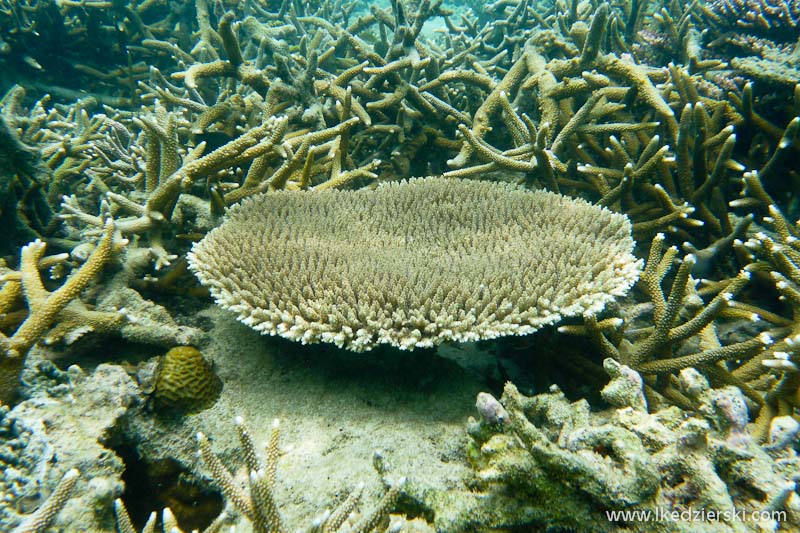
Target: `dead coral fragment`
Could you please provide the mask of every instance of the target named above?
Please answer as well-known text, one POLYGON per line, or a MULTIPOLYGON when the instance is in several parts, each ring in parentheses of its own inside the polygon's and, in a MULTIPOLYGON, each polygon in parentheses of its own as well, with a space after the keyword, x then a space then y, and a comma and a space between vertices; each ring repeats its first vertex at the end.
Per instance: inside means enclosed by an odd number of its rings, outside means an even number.
POLYGON ((428 178, 384 185, 373 191, 277 192, 255 197, 230 210, 226 222, 193 247, 189 265, 221 306, 237 313, 240 320, 265 334, 278 335, 305 343, 330 342, 353 351, 365 351, 383 343, 406 349, 429 347, 447 341, 466 341, 531 333, 568 315, 599 312, 614 296, 623 295, 638 277, 640 265, 632 253, 631 225, 626 217, 587 203, 544 191, 533 192, 496 183, 428 178))
POLYGON ((205 409, 214 403, 222 390, 222 382, 214 372, 213 366, 196 348, 189 346, 179 346, 171 349, 161 358, 156 373, 154 395, 155 405, 157 409, 177 410, 183 412, 195 412, 205 409))

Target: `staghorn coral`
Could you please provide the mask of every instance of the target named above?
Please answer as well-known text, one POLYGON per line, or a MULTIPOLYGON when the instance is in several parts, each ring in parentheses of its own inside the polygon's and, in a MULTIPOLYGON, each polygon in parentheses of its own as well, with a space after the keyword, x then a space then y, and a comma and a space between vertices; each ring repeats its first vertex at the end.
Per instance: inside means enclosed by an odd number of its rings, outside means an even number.
POLYGON ((128 2, 97 0, 2 0, 0 4, 0 62, 4 67, 0 80, 4 82, 20 83, 51 94, 56 98, 68 101, 83 97, 88 93, 107 104, 117 106, 129 106, 137 103, 137 96, 134 91, 136 80, 146 77, 149 66, 142 60, 129 55, 130 50, 146 39, 171 34, 186 16, 189 4, 167 9, 159 2, 128 2))
POLYGON ((703 5, 702 10, 721 31, 737 31, 766 37, 777 41, 790 42, 795 41, 800 35, 800 3, 795 0, 710 0, 703 5))
POLYGON ((171 349, 160 359, 156 371, 153 394, 153 398, 156 410, 176 410, 180 412, 194 412, 207 408, 215 402, 222 389, 222 382, 214 372, 212 364, 195 348, 190 346, 179 346, 171 349))
MULTIPOLYGON (((553 53, 543 31, 528 41, 516 63, 485 101, 486 112, 475 115, 476 122, 458 127, 465 140, 458 156, 449 161, 456 168, 445 173, 449 177, 475 176, 498 169, 516 173, 528 185, 586 197, 632 218, 636 240, 646 240, 661 231, 704 245, 732 233, 725 200, 731 194, 728 185, 743 168, 732 156, 736 140, 733 124, 741 119, 728 103, 708 97, 710 87, 700 75, 689 73, 689 69, 670 63, 667 69, 648 68, 625 54, 603 53, 601 43, 612 36, 614 28, 606 23, 614 15, 601 5, 591 18, 581 50, 575 50, 568 59, 547 59, 553 53), (488 128, 502 119, 504 127, 488 128), (634 95, 639 103, 630 105, 634 95)), ((691 68, 713 69, 720 66, 696 57, 691 68)))
MULTIPOLYGON (((199 454, 217 485, 233 506, 252 523, 255 533, 280 533, 291 530, 284 524, 273 492, 277 471, 279 431, 278 420, 274 422, 269 441, 266 446, 266 460, 261 460, 251 436, 241 418, 237 417, 236 424, 243 455, 248 470, 249 495, 236 482, 233 476, 213 452, 209 440, 202 433, 198 433, 199 454)), ((352 492, 333 510, 327 510, 313 521, 308 531, 312 533, 369 533, 375 531, 398 531, 396 527, 389 525, 389 515, 406 480, 402 478, 390 488, 370 511, 360 515, 356 513, 361 497, 361 485, 352 492)))
POLYGON ((532 192, 502 184, 429 178, 381 186, 373 191, 317 193, 275 193, 252 198, 229 212, 225 223, 192 248, 190 266, 221 306, 237 313, 239 320, 264 333, 304 342, 329 342, 359 352, 386 343, 405 349, 428 347, 447 341, 462 341, 530 333, 565 316, 599 312, 613 297, 623 295, 638 277, 639 263, 631 253, 633 244, 627 219, 591 205, 544 191, 532 192))
MULTIPOLYGON (((636 317, 628 315, 627 320, 606 318, 603 322, 592 316, 586 317, 584 327, 562 326, 558 331, 588 335, 598 344, 604 355, 627 365, 644 375, 654 377, 647 380, 648 395, 655 391, 686 409, 693 409, 692 403, 679 392, 670 376, 690 367, 698 368, 716 383, 734 383, 744 389, 752 400, 761 405, 761 397, 740 380, 735 378, 727 362, 735 361, 737 365, 743 361, 758 360, 775 340, 765 332, 742 341, 723 345, 719 339, 714 321, 728 310, 737 306, 735 299, 751 278, 751 267, 743 268, 736 277, 716 283, 704 296, 714 295, 706 303, 698 296, 691 273, 697 262, 696 256, 690 253, 678 262, 678 269, 667 291, 662 285, 678 253, 677 247, 664 248, 665 235, 659 234, 653 240, 648 258, 639 283, 650 303, 646 312, 652 312, 652 322, 640 328, 628 328, 636 317), (697 336, 700 345, 687 354, 686 341, 697 336)), ((752 321, 752 314, 747 314, 744 318, 752 321)))
POLYGON ((797 324, 800 313, 800 229, 797 224, 792 224, 764 188, 760 176, 774 171, 774 167, 790 148, 800 122, 800 117, 792 121, 769 164, 760 172, 750 172, 745 175, 745 197, 740 200, 745 203, 754 200, 768 213, 762 221, 772 230, 755 232, 746 242, 737 241, 737 251, 752 261, 751 268, 757 281, 785 304, 773 310, 766 305, 743 304, 738 306, 741 312, 749 312, 770 325, 769 333, 775 338, 775 342, 767 349, 734 370, 733 375, 740 380, 750 383, 765 395, 756 423, 755 436, 761 443, 767 440, 772 422, 783 416, 793 416, 800 408, 800 352, 797 345, 800 340, 800 329, 797 324))
POLYGON ((101 330, 115 328, 126 319, 122 312, 102 313, 89 310, 82 306, 77 299, 86 286, 92 281, 110 260, 116 248, 124 245, 127 241, 118 239, 115 244, 113 221, 109 220, 105 224, 102 237, 85 263, 76 271, 56 290, 50 292, 45 288, 39 272, 40 265, 48 263, 44 256, 46 245, 38 240, 24 247, 21 252, 21 271, 3 275, 3 285, 0 289, 0 312, 10 312, 23 293, 30 313, 9 336, 0 331, 0 402, 9 403, 15 398, 20 374, 29 351, 52 328, 63 330, 86 329, 101 330))
POLYGON ((56 516, 64 506, 69 498, 80 476, 78 469, 72 469, 66 472, 50 496, 32 515, 28 517, 11 532, 14 533, 43 533, 50 525, 56 516))
MULTIPOLYGON (((765 162, 759 171, 746 171, 743 175, 743 195, 729 202, 727 207, 746 210, 747 216, 737 219, 731 212, 729 224, 737 222, 728 235, 699 250, 689 241, 682 246, 690 253, 679 259, 678 247, 666 247, 667 236, 660 234, 652 241, 648 259, 639 284, 632 293, 640 303, 619 309, 617 316, 588 317, 584 326, 567 325, 560 328, 562 332, 589 335, 606 355, 628 365, 645 376, 645 389, 651 404, 658 407, 664 399, 687 410, 698 410, 697 400, 680 392, 677 380, 683 369, 696 369, 716 387, 737 386, 747 398, 750 415, 756 424, 752 433, 757 442, 766 442, 772 419, 796 413, 798 405, 795 397, 799 382, 795 369, 796 311, 791 304, 796 283, 796 229, 766 190, 762 178, 775 178, 793 151, 800 119, 793 119, 782 132, 773 152, 760 156, 765 162), (752 229, 759 223, 774 230, 752 229), (738 265, 738 273, 734 275, 730 269, 738 265), (757 222, 760 212, 766 216, 757 222)), ((752 112, 752 94, 748 83, 736 106, 747 109, 747 121, 766 124, 766 120, 752 112)))

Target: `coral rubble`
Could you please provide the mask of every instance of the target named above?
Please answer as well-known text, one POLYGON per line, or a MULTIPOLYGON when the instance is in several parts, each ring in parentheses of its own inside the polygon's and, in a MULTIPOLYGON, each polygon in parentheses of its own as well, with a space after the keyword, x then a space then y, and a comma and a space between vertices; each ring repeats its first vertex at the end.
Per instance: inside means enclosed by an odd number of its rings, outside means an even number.
POLYGON ((132 379, 117 365, 99 365, 91 375, 74 366, 63 372, 43 362, 39 371, 28 379, 42 384, 42 391, 33 398, 24 401, 11 410, 4 406, 1 411, 0 442, 2 473, 0 485, 3 495, 0 505, 0 529, 5 531, 44 532, 49 524, 55 527, 72 526, 68 531, 103 531, 104 517, 110 508, 111 503, 123 490, 121 477, 124 466, 119 458, 103 445, 112 429, 129 409, 141 401, 138 390, 132 379), (39 508, 28 517, 33 505, 39 508))
POLYGON ((698 373, 686 372, 680 379, 686 393, 699 399, 702 414, 688 415, 673 406, 653 413, 647 413, 640 375, 610 359, 605 363, 612 380, 602 392, 614 408, 594 413, 585 400, 570 402, 558 388, 532 397, 524 396, 509 382, 499 402, 509 414, 502 423, 490 418, 470 422, 468 457, 476 472, 471 490, 423 497, 435 513, 437 530, 449 532, 530 525, 566 528, 575 531, 702 531, 713 532, 785 531, 796 529, 800 498, 794 493, 798 459, 795 452, 778 445, 770 452, 757 445, 746 430, 747 414, 743 396, 736 388, 712 389, 698 373))

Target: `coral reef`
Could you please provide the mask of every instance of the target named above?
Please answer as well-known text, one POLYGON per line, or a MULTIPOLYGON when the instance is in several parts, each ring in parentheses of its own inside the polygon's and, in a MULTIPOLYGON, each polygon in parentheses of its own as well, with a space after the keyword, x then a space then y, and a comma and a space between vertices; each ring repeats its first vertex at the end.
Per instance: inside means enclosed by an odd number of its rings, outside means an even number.
POLYGON ((278 335, 305 343, 330 342, 357 352, 385 343, 404 349, 423 348, 449 341, 467 341, 528 334, 565 316, 600 312, 613 297, 623 295, 639 275, 639 261, 631 254, 633 243, 627 218, 550 192, 533 192, 485 182, 428 178, 379 186, 375 191, 267 194, 250 199, 227 213, 226 221, 192 249, 188 264, 222 307, 237 313, 239 320, 265 334, 278 335))
POLYGON ((701 403, 701 415, 688 415, 673 406, 648 415, 640 375, 608 358, 605 363, 612 380, 603 391, 604 398, 616 407, 593 413, 585 400, 570 402, 559 389, 526 398, 509 382, 499 402, 509 414, 502 422, 492 418, 470 421, 468 457, 475 470, 473 490, 421 496, 434 513, 437 532, 515 527, 526 525, 566 528, 575 531, 778 531, 795 529, 800 500, 794 491, 798 459, 791 446, 777 444, 769 453, 753 441, 746 431, 747 411, 742 394, 734 387, 713 390, 697 372, 685 371, 680 378, 683 390, 701 403))
MULTIPOLYGON (((349 461, 357 438, 385 443, 409 477, 402 500, 445 530, 543 525, 599 531, 640 527, 602 519, 604 509, 787 510, 786 529, 797 529, 796 465, 800 278, 798 171, 798 6, 796 0, 711 0, 704 2, 469 1, 452 9, 439 0, 378 4, 332 0, 292 1, 0 0, 0 162, 0 222, 5 232, 0 249, 0 400, 25 402, 2 407, 3 477, 2 527, 15 528, 73 466, 82 472, 55 525, 111 531, 120 465, 109 450, 85 447, 85 461, 73 461, 65 435, 78 433, 64 405, 94 406, 84 443, 126 413, 116 430, 140 456, 194 466, 187 433, 216 434, 215 453, 229 465, 237 452, 220 426, 229 412, 242 412, 262 428, 264 407, 298 423, 297 435, 314 433, 323 444, 292 439, 314 452, 292 457, 321 473, 314 485, 283 499, 288 524, 340 491, 326 462, 349 461), (402 197, 401 179, 441 175, 454 187, 466 187, 459 179, 517 184, 519 196, 564 195, 563 205, 594 203, 595 225, 626 217, 623 248, 628 266, 647 258, 640 282, 602 309, 592 298, 565 311, 587 289, 584 277, 538 275, 564 268, 529 268, 508 250, 520 244, 491 226, 491 268, 461 294, 440 293, 480 267, 436 256, 443 278, 415 273, 421 237, 395 231, 411 216, 426 228, 445 227, 467 206, 475 218, 503 211, 479 198, 459 199, 438 218, 406 206, 360 240, 371 244, 386 230, 398 246, 362 249, 366 261, 387 266, 385 292, 426 297, 396 317, 374 302, 354 303, 356 291, 376 286, 360 278, 362 267, 327 272, 324 315, 301 308, 315 295, 306 254, 274 265, 298 234, 311 240, 326 269, 343 250, 340 241, 320 253, 318 236, 327 226, 306 211, 270 245, 268 256, 246 257, 254 240, 233 254, 258 268, 209 277, 237 297, 234 311, 281 335, 367 349, 380 342, 408 347, 526 332, 568 314, 559 331, 583 335, 595 346, 560 335, 558 364, 588 389, 599 390, 603 365, 614 378, 604 400, 620 409, 591 411, 584 402, 570 403, 558 392, 526 398, 509 387, 503 398, 478 397, 483 421, 472 425, 473 492, 458 485, 453 421, 463 412, 452 406, 476 385, 424 351, 351 360, 329 347, 306 348, 274 339, 263 348, 246 329, 222 318, 189 271, 213 263, 199 252, 231 228, 231 220, 260 205, 285 215, 296 197, 316 206, 332 198, 402 197), (75 386, 51 367, 55 396, 26 381, 44 355, 95 367, 106 353, 131 365, 166 349, 192 345, 211 357, 225 386, 215 404, 188 417, 158 417, 133 399, 142 397, 119 367, 104 366, 75 386), (332 394, 336 365, 365 372, 389 360, 397 380, 375 380, 396 395, 349 383, 332 394), (543 302, 536 326, 521 326, 514 314, 548 291, 566 297, 543 302), (254 279, 292 290, 273 302, 244 287, 254 279), (409 385, 434 387, 441 403, 424 410, 409 385), (120 386, 97 401, 87 380, 120 386), (450 316, 476 322, 487 299, 484 330, 453 323, 450 316), (53 413, 45 433, 29 410, 53 413), (431 385, 447 381, 450 397, 431 385), (40 459, 58 455, 57 469, 40 459)), ((776 530, 780 523, 732 520, 684 525, 714 531, 776 530)), ((441 344, 439 351, 463 362, 479 359, 479 348, 441 344)), ((630 288, 639 267, 623 269, 602 294, 630 288)), ((574 264, 608 266, 589 233, 580 236, 596 250, 574 264)), ((579 225, 583 218, 549 204, 545 214, 579 225)), ((521 342, 518 355, 536 358, 543 347, 537 339, 521 342)), ((554 229, 533 250, 552 250, 554 229)), ((347 465, 354 479, 370 479, 355 465, 347 465)), ((352 238, 353 219, 338 235, 352 238)), ((250 226, 247 240, 267 235, 250 226)), ((505 187, 480 182, 475 191, 505 187)))
MULTIPOLYGON (((756 121, 758 100, 725 96, 726 86, 719 86, 725 66, 702 52, 703 37, 693 27, 693 20, 707 15, 691 6, 669 5, 654 12, 637 5, 624 9, 556 4, 542 12, 524 2, 475 8, 475 20, 466 15, 457 24, 454 14, 437 2, 360 11, 353 3, 336 10, 326 2, 292 7, 198 1, 192 13, 176 11, 138 20, 128 9, 117 13, 121 26, 137 44, 129 52, 155 66, 137 77, 135 114, 121 108, 88 115, 97 105, 88 99, 75 106, 50 105, 45 98, 26 111, 20 89, 13 89, 5 100, 4 112, 25 143, 42 153, 55 178, 47 185, 51 208, 60 212, 63 227, 42 237, 81 254, 109 215, 121 233, 134 242, 120 259, 129 275, 120 285, 157 294, 199 294, 183 274, 190 243, 208 233, 226 207, 254 194, 285 189, 344 188, 442 171, 449 177, 489 175, 588 199, 629 216, 639 242, 663 231, 669 241, 707 251, 713 257, 699 265, 709 277, 725 277, 717 264, 726 244, 746 231, 733 222, 727 203, 736 199, 735 185, 744 168, 737 156, 759 163, 734 128, 756 121), (636 51, 646 33, 663 37, 662 69, 643 63, 636 51), (195 45, 168 36, 163 28, 177 21, 198 32, 195 45), (439 35, 422 30, 435 17, 444 17, 446 30, 439 35), (75 132, 66 132, 63 124, 76 124, 75 132), (50 133, 37 138, 35 126, 50 133)), ((118 93, 131 93, 131 78, 119 81, 118 93)))

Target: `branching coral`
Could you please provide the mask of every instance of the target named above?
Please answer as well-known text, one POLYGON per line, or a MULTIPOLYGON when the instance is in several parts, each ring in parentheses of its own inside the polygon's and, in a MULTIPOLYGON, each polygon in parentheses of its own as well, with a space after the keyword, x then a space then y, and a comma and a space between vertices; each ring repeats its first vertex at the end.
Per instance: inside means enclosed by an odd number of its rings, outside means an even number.
MULTIPOLYGON (((770 214, 763 220, 773 228, 772 232, 758 232, 745 242, 737 241, 739 252, 754 261, 751 267, 759 282, 771 287, 781 301, 785 302, 786 312, 774 312, 769 309, 752 305, 741 305, 743 311, 752 313, 771 325, 770 333, 778 339, 770 348, 744 364, 734 371, 734 376, 743 381, 755 381, 758 388, 764 390, 764 403, 756 423, 757 429, 756 436, 762 441, 766 440, 770 424, 776 417, 794 414, 800 407, 800 371, 798 373, 800 332, 797 325, 800 311, 800 248, 797 243, 800 236, 800 231, 796 225, 789 222, 763 187, 757 171, 745 175, 745 184, 748 197, 742 200, 757 200, 770 214), (774 381, 763 379, 765 370, 770 370, 774 375, 774 381)), ((779 149, 785 150, 788 143, 783 143, 779 149)), ((800 121, 795 118, 794 129, 800 121)))
POLYGON ((125 319, 123 313, 103 313, 90 311, 75 303, 81 292, 98 274, 110 260, 116 248, 126 243, 121 240, 115 240, 115 229, 113 221, 109 220, 104 225, 102 237, 85 263, 56 290, 51 292, 44 287, 39 271, 43 261, 45 265, 48 261, 44 258, 45 244, 38 240, 22 248, 21 255, 21 271, 2 276, 4 282, 0 294, 0 312, 10 312, 23 293, 28 307, 28 316, 14 331, 10 336, 0 333, 0 402, 9 403, 16 394, 20 372, 29 351, 54 325, 59 329, 88 328, 101 330, 116 327, 125 319))
MULTIPOLYGON (((279 427, 277 419, 273 425, 269 441, 266 447, 267 457, 262 460, 248 431, 241 418, 237 418, 237 429, 243 455, 249 475, 249 493, 245 492, 237 483, 230 472, 213 452, 209 441, 202 433, 198 434, 199 453, 214 480, 233 506, 252 522, 255 533, 279 533, 298 529, 289 527, 284 524, 274 492, 279 451, 279 427)), ((361 486, 355 490, 333 510, 327 510, 312 523, 308 531, 322 533, 369 533, 375 531, 397 531, 389 526, 389 515, 402 489, 405 480, 402 478, 390 488, 369 512, 353 517, 361 498, 361 486)))
POLYGON ((800 34, 800 4, 795 0, 713 0, 703 5, 703 11, 716 26, 722 30, 737 30, 764 36, 777 40, 795 41, 800 34))
POLYGON ((744 378, 741 369, 756 364, 769 354, 775 341, 766 331, 739 341, 723 345, 719 337, 716 322, 721 316, 750 322, 761 320, 751 307, 735 299, 752 277, 753 265, 743 268, 736 277, 711 284, 697 291, 691 272, 697 260, 692 253, 680 260, 668 291, 662 285, 679 251, 674 247, 664 250, 664 235, 657 235, 652 244, 650 254, 640 281, 640 286, 649 303, 622 319, 587 317, 584 326, 561 326, 560 332, 584 334, 592 338, 607 356, 624 363, 646 376, 646 390, 652 405, 659 405, 653 391, 685 409, 697 409, 697 404, 679 391, 677 377, 680 371, 690 367, 698 369, 716 385, 734 385, 740 388, 753 403, 755 413, 764 403, 764 395, 756 390, 755 375, 744 378), (639 312, 652 313, 652 326, 632 327, 639 312))

